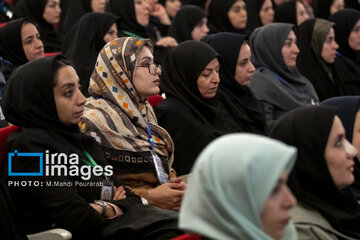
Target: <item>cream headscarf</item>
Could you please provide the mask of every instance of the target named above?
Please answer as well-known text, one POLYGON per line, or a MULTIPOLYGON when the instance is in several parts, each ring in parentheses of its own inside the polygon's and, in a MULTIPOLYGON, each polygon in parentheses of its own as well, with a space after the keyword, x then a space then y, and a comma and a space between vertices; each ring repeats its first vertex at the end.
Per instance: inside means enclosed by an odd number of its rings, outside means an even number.
MULTIPOLYGON (((179 224, 181 229, 203 235, 212 239, 219 239, 223 240, 230 239, 267 240, 273 239, 263 232, 260 216, 263 208, 284 169, 292 170, 296 157, 296 149, 281 142, 257 135, 237 133, 220 137, 208 145, 199 156, 193 169, 181 206, 179 224)), ((297 240, 296 229, 291 221, 286 228, 285 239, 297 240)))
MULTIPOLYGON (((152 163, 151 154, 150 155, 151 146, 148 133, 148 122, 150 125, 151 131, 155 146, 155 151, 162 159, 165 170, 168 171, 171 167, 173 159, 173 143, 169 134, 162 128, 157 123, 156 117, 151 106, 148 102, 141 99, 133 83, 133 77, 137 59, 143 47, 148 47, 152 52, 152 45, 149 39, 142 40, 131 37, 124 37, 112 41, 105 45, 99 54, 96 65, 91 77, 90 82, 89 92, 91 96, 87 101, 84 113, 84 117, 80 123, 80 129, 88 135, 94 137, 101 146, 105 147, 105 156, 109 160, 133 164, 135 171, 140 172, 141 164, 152 163), (114 149, 122 151, 115 154, 109 150, 114 149)), ((128 173, 133 171, 128 169, 128 173)))

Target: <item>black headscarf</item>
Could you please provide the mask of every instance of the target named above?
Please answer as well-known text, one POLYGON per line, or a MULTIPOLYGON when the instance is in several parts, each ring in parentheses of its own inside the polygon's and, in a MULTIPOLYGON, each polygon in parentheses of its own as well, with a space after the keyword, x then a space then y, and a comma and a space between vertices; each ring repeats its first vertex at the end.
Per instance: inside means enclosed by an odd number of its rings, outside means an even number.
POLYGON ((336 42, 338 43, 339 47, 336 59, 334 64, 336 75, 344 85, 346 95, 360 95, 360 51, 356 51, 352 49, 349 45, 348 38, 351 33, 353 28, 360 18, 360 12, 356 10, 350 9, 345 9, 337 12, 329 17, 329 21, 336 23, 334 27, 336 42))
POLYGON ((265 0, 246 0, 246 8, 248 17, 246 26, 246 30, 249 35, 253 32, 255 28, 263 26, 263 25, 260 18, 259 13, 263 4, 265 0))
POLYGON ((74 24, 76 24, 82 16, 88 13, 93 11, 91 7, 91 1, 93 0, 68 0, 65 4, 61 18, 61 22, 59 27, 64 34, 65 34, 70 31, 74 24))
POLYGON ((81 85, 81 90, 84 95, 88 96, 89 79, 94 68, 98 54, 106 43, 103 39, 110 28, 118 19, 118 18, 111 14, 107 13, 98 13, 92 12, 84 15, 66 36, 64 40, 62 53, 75 65, 75 68, 79 76, 81 85))
POLYGON ((61 51, 61 43, 60 38, 53 26, 53 25, 45 21, 43 17, 43 13, 47 2, 47 0, 21 0, 16 6, 14 13, 14 18, 30 17, 38 24, 38 28, 44 45, 45 52, 57 52, 61 51))
MULTIPOLYGON (((360 106, 360 96, 345 96, 343 97, 336 97, 328 99, 322 102, 321 105, 325 106, 334 107, 337 109, 337 114, 340 118, 342 122, 346 132, 346 137, 349 142, 353 142, 353 133, 356 115, 359 110, 360 106)), ((353 184, 351 185, 351 189, 356 198, 360 200, 360 163, 356 156, 355 161, 354 174, 355 180, 353 184)))
POLYGON ((236 81, 234 76, 236 71, 236 67, 240 50, 243 43, 246 43, 247 37, 246 35, 231 33, 218 33, 206 36, 201 41, 208 43, 216 51, 220 54, 220 68, 219 73, 221 81, 220 81, 218 93, 218 98, 227 108, 229 112, 244 131, 262 134, 265 134, 265 116, 261 104, 254 96, 249 88, 241 85, 236 81))
POLYGON ((252 61, 257 68, 249 87, 254 93, 257 99, 268 102, 283 110, 288 111, 299 107, 313 104, 318 101, 317 94, 308 79, 301 75, 297 68, 290 70, 286 65, 281 50, 289 34, 293 29, 293 25, 285 23, 272 23, 256 29, 250 37, 250 44, 252 52, 252 61), (279 76, 286 81, 289 85, 285 84, 276 77, 279 76))
POLYGON ((208 0, 190 0, 186 1, 182 1, 182 5, 194 5, 199 7, 204 10, 205 10, 206 5, 205 7, 205 5, 207 1, 208 0))
POLYGON ((29 21, 29 19, 21 18, 8 22, 4 27, 0 28, 0 57, 11 62, 14 66, 19 66, 29 61, 28 60, 25 54, 22 43, 22 38, 21 34, 22 26, 25 21, 29 21))
POLYGON ((178 43, 180 43, 186 40, 191 40, 193 39, 191 35, 191 34, 193 30, 199 23, 202 19, 206 17, 206 13, 201 8, 194 6, 189 5, 181 8, 177 13, 173 20, 171 25, 169 29, 169 36, 175 38, 178 43))
POLYGON ((167 97, 174 97, 185 103, 204 124, 208 124, 208 127, 213 128, 212 124, 208 120, 215 115, 217 115, 216 98, 210 99, 204 99, 200 93, 197 86, 197 80, 201 73, 210 61, 219 56, 210 46, 205 43, 189 40, 178 45, 178 47, 169 52, 165 60, 163 67, 163 73, 161 77, 161 85, 167 97))
POLYGON ((80 132, 77 125, 69 126, 65 126, 59 121, 54 98, 53 87, 54 87, 52 79, 54 78, 55 72, 53 72, 55 59, 65 58, 61 56, 56 57, 47 57, 36 60, 23 65, 16 69, 8 80, 7 89, 3 98, 2 105, 2 109, 7 120, 16 126, 25 127, 36 127, 49 129, 61 132, 80 132))
POLYGON ((294 24, 294 26, 297 26, 297 12, 296 14, 297 1, 293 0, 294 1, 285 2, 279 5, 275 8, 274 22, 280 22, 294 24))
POLYGON ((334 0, 312 0, 311 3, 311 5, 313 9, 315 17, 318 18, 328 19, 328 18, 330 15, 330 8, 334 0))
POLYGON ((350 8, 358 10, 360 10, 360 2, 359 4, 358 0, 346 0, 344 1, 345 3, 345 8, 350 8))
POLYGON ((299 26, 297 30, 297 43, 300 50, 297 60, 297 66, 300 72, 311 81, 319 97, 320 101, 333 97, 342 95, 343 87, 339 80, 333 73, 333 64, 326 63, 321 56, 322 47, 328 33, 334 24, 322 19, 308 19, 299 26), (314 33, 316 24, 318 24, 317 34, 315 36, 314 33))
POLYGON ((235 29, 229 19, 228 14, 228 13, 232 6, 237 0, 211 0, 209 7, 209 20, 208 25, 211 33, 223 32, 227 32, 244 33, 244 29, 235 29))
POLYGON ((207 43, 190 40, 179 44, 177 48, 170 50, 164 62, 161 80, 161 85, 167 97, 165 100, 159 103, 155 110, 160 126, 164 127, 170 134, 173 139, 175 147, 175 158, 173 167, 180 176, 189 173, 196 158, 205 146, 214 139, 224 134, 237 131, 239 130, 239 126, 228 115, 227 111, 218 107, 218 103, 216 97, 209 99, 203 98, 197 86, 197 80, 204 69, 212 60, 219 56, 207 43), (183 120, 178 120, 180 115, 183 120))
POLYGON ((292 145, 298 148, 298 156, 294 167, 289 177, 288 184, 298 201, 314 208, 322 214, 324 218, 328 220, 332 227, 343 234, 360 239, 360 207, 349 188, 338 190, 330 174, 324 155, 325 150, 336 112, 334 108, 321 107, 317 106, 315 107, 301 108, 288 113, 281 117, 276 123, 270 133, 271 137, 282 141, 287 144, 292 145))
POLYGON ((109 12, 115 15, 120 17, 120 22, 119 20, 118 27, 119 31, 123 32, 123 36, 129 36, 128 34, 124 33, 124 31, 134 34, 140 37, 141 38, 146 38, 147 36, 146 28, 142 26, 137 22, 134 3, 134 0, 120 0, 122 1, 114 0, 110 0, 108 3, 108 7, 106 8, 110 11, 109 12))

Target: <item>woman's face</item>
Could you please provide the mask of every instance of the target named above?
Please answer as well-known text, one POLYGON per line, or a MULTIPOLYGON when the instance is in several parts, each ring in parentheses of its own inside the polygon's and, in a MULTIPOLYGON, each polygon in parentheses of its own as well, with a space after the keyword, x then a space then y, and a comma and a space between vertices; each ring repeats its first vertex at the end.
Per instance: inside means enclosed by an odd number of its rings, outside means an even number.
POLYGON ((228 12, 228 17, 232 25, 235 29, 243 29, 246 27, 247 21, 247 16, 246 5, 244 1, 242 0, 237 0, 232 6, 228 12))
POLYGON ((25 54, 26 58, 30 61, 31 61, 44 57, 44 51, 43 44, 40 38, 40 35, 36 27, 31 23, 26 23, 28 24, 23 25, 21 31, 22 44, 25 54))
POLYGON ((248 86, 256 69, 255 68, 251 61, 251 51, 249 46, 246 42, 241 46, 236 66, 235 74, 235 78, 238 83, 243 86, 248 86))
POLYGON ((310 17, 306 11, 304 5, 298 1, 296 3, 296 13, 297 25, 298 27, 301 23, 310 18, 310 17))
POLYGON ((200 41, 202 38, 206 36, 209 31, 209 28, 207 26, 207 19, 205 16, 194 28, 191 33, 192 38, 196 41, 200 41))
POLYGON ((107 43, 117 38, 118 38, 117 24, 115 23, 113 23, 109 30, 105 35, 103 38, 105 43, 107 43))
POLYGON ((45 7, 43 14, 43 19, 44 17, 45 21, 51 24, 55 24, 59 22, 60 18, 61 11, 60 4, 60 0, 48 0, 45 7))
POLYGON ((137 60, 136 65, 134 72, 133 81, 134 86, 137 92, 143 100, 150 96, 158 94, 160 91, 159 86, 160 82, 161 68, 155 68, 153 55, 148 47, 143 47, 139 55, 137 60))
POLYGON ((346 140, 345 135, 345 131, 341 121, 338 116, 335 116, 330 133, 328 139, 324 155, 329 171, 336 186, 339 190, 343 189, 351 185, 354 181, 354 177, 353 173, 354 169, 354 162, 353 158, 357 155, 358 152, 354 146, 346 140))
POLYGON ((296 61, 299 50, 296 43, 297 39, 295 35, 294 31, 290 31, 290 32, 287 39, 285 41, 281 51, 285 64, 288 68, 288 69, 292 69, 296 67, 296 61))
POLYGON ((167 0, 165 3, 165 7, 167 12, 172 18, 175 17, 176 14, 179 9, 180 9, 181 5, 181 1, 179 0, 167 0))
POLYGON ((353 136, 352 143, 359 152, 358 153, 357 158, 360 159, 360 111, 358 111, 355 118, 353 132, 353 136))
POLYGON ((93 11, 94 12, 105 12, 105 8, 106 0, 91 0, 91 8, 93 11))
POLYGON ((203 98, 208 99, 208 98, 212 98, 216 96, 217 89, 220 82, 219 73, 219 62, 217 58, 214 58, 204 69, 199 76, 197 80, 197 84, 199 91, 203 98))
POLYGON ((70 125, 77 124, 81 119, 83 115, 84 106, 86 99, 81 92, 79 88, 79 78, 74 68, 68 65, 60 68, 57 73, 57 82, 54 88, 54 96, 58 117, 61 123, 65 125, 70 125))
POLYGON ((331 15, 343 9, 344 9, 344 0, 333 0, 333 1, 330 7, 330 13, 331 15))
POLYGON ((287 225, 291 219, 291 210, 296 204, 296 199, 288 187, 286 183, 287 182, 288 174, 286 170, 284 170, 279 179, 277 183, 266 202, 263 209, 261 213, 261 220, 264 232, 269 236, 277 240, 282 238, 285 233, 285 229, 287 225))
POLYGON ((274 13, 273 6, 271 0, 265 0, 263 3, 259 13, 259 15, 262 25, 265 25, 273 22, 274 20, 274 13))
POLYGON ((352 49, 356 51, 360 51, 360 19, 359 19, 353 28, 349 36, 348 41, 349 45, 352 49))
POLYGON ((283 3, 289 1, 287 0, 274 0, 275 5, 279 5, 283 3))
POLYGON ((334 63, 336 56, 336 51, 339 47, 335 40, 335 35, 334 30, 335 29, 331 28, 325 40, 322 48, 321 55, 323 59, 326 63, 330 63, 330 64, 334 63))
POLYGON ((148 26, 149 22, 150 14, 150 5, 144 0, 134 0, 135 8, 136 19, 139 24, 144 27, 148 26))

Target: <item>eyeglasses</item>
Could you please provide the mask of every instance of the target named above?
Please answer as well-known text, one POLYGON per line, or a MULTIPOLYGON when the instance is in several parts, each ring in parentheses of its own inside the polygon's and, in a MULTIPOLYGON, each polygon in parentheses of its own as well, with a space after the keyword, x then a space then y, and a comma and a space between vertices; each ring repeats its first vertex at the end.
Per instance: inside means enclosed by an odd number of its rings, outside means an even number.
POLYGON ((153 75, 161 75, 161 66, 160 64, 151 63, 147 63, 143 65, 139 65, 135 67, 143 67, 148 68, 149 73, 153 75), (159 69, 160 71, 158 71, 159 69))

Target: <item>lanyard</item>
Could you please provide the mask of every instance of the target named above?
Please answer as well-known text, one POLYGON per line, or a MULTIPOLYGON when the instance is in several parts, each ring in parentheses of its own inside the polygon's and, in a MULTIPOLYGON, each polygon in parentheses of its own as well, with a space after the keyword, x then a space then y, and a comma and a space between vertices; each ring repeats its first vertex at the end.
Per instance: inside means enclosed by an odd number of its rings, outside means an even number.
POLYGON ((150 123, 148 123, 148 133, 151 145, 153 150, 154 150, 154 143, 151 132, 150 123))
POLYGON ((144 38, 140 36, 130 32, 126 31, 121 31, 126 35, 132 37, 134 37, 140 39, 144 39, 144 38))
POLYGON ((89 161, 82 159, 83 162, 88 165, 93 167, 98 165, 89 153, 84 149, 83 148, 83 152, 88 159, 89 161))

